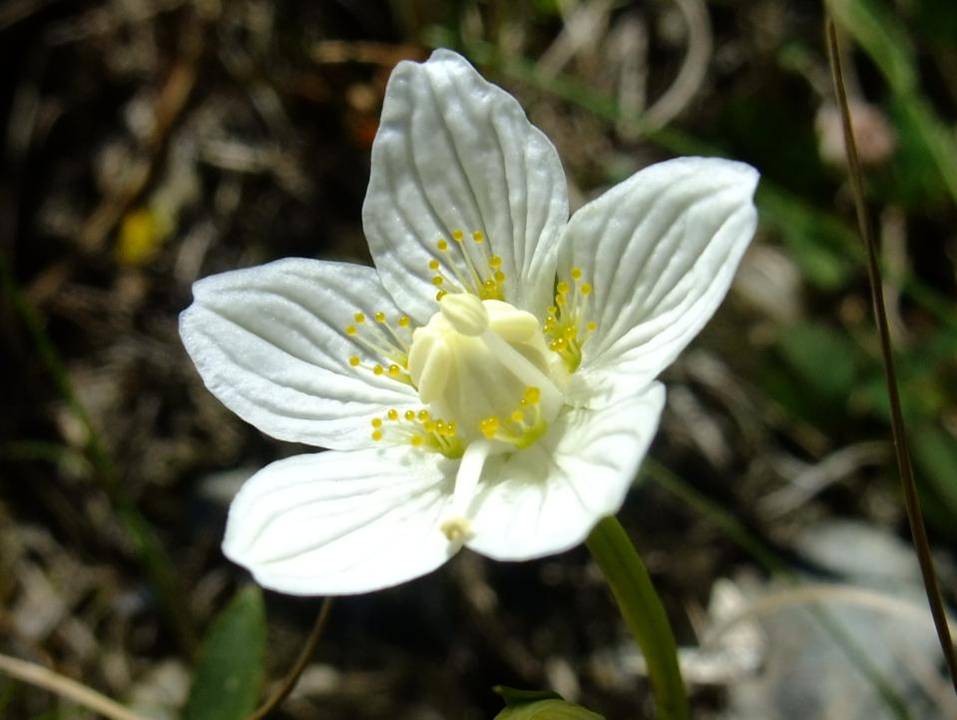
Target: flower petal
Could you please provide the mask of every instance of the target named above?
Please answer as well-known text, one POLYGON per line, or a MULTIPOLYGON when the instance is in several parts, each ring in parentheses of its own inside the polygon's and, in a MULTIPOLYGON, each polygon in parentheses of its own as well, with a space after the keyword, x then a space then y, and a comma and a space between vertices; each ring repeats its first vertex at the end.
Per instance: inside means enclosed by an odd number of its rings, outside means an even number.
POLYGON ((387 86, 380 126, 372 148, 371 178, 363 210, 363 222, 373 258, 386 288, 398 302, 424 324, 436 309, 429 260, 439 259, 450 280, 449 266, 435 247, 441 237, 449 242, 449 256, 466 249, 478 259, 480 249, 472 241, 470 232, 482 232, 493 253, 502 258, 506 300, 539 316, 549 303, 553 283, 557 240, 568 215, 565 178, 557 153, 548 139, 529 123, 522 108, 510 94, 484 80, 466 60, 451 51, 437 50, 426 63, 401 62, 395 69, 387 86), (452 241, 452 232, 462 230, 466 240, 460 248, 452 241))
POLYGON ((438 455, 411 451, 407 447, 345 452, 332 451, 291 457, 268 465, 251 478, 238 493, 230 509, 223 549, 227 557, 249 569, 261 585, 282 592, 300 595, 330 595, 362 593, 388 587, 428 573, 448 560, 457 550, 439 529, 447 509, 455 463, 438 455))
POLYGON ((653 383, 643 391, 600 409, 569 408, 561 414, 547 435, 534 445, 518 453, 497 467, 490 462, 485 471, 484 486, 473 503, 474 513, 471 524, 474 535, 467 545, 473 550, 498 560, 525 560, 563 551, 582 542, 600 518, 617 512, 656 431, 665 396, 663 384, 653 383))
POLYGON ((597 329, 585 344, 580 372, 584 380, 599 381, 614 374, 627 375, 630 386, 639 387, 656 377, 704 326, 726 294, 738 264, 756 228, 756 212, 752 199, 758 179, 757 172, 746 164, 718 159, 681 158, 647 167, 578 211, 571 219, 563 241, 559 275, 568 278, 573 266, 582 269, 582 279, 593 284, 589 319, 597 322, 597 329))
POLYGON ((193 284, 194 302, 180 317, 180 332, 185 346, 209 390, 235 413, 265 433, 279 439, 338 449, 372 446, 370 420, 388 407, 418 407, 418 396, 412 388, 387 376, 375 376, 369 367, 350 367, 350 356, 370 357, 368 352, 343 332, 359 310, 368 313, 371 326, 373 311, 383 311, 393 322, 399 314, 371 267, 293 258, 257 267, 219 274, 193 284))

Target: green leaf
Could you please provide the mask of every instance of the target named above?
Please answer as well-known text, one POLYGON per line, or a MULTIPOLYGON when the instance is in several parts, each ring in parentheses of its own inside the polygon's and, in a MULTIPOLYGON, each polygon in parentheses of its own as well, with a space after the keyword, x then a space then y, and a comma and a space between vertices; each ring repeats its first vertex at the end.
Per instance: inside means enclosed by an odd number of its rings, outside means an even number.
POLYGON ((828 400, 844 402, 855 383, 859 362, 859 352, 855 344, 845 335, 825 325, 806 323, 787 328, 780 337, 779 348, 784 359, 808 387, 828 400))
POLYGON ((519 705, 509 706, 496 715, 495 720, 604 720, 604 717, 581 706, 559 699, 547 699, 519 705))
POLYGON ((909 93, 917 87, 916 63, 914 49, 908 38, 900 28, 899 19, 895 18, 883 3, 872 0, 830 0, 827 4, 836 21, 855 38, 870 56, 882 72, 895 93, 909 93))
POLYGON ((856 250, 855 236, 849 228, 831 215, 816 209, 801 198, 764 182, 760 188, 756 198, 761 219, 767 226, 778 232, 809 281, 819 288, 830 290, 843 286, 856 270, 852 259, 856 250))
POLYGON ((898 129, 913 136, 911 141, 923 146, 923 153, 930 157, 943 183, 953 200, 957 201, 957 165, 952 161, 957 155, 957 144, 946 122, 937 115, 930 104, 919 92, 918 77, 918 66, 913 46, 909 38, 901 29, 901 22, 884 3, 877 0, 829 0, 828 6, 838 24, 853 36, 882 72, 895 97, 898 110, 898 129))
POLYGON ((912 433, 910 438, 916 462, 926 481, 948 508, 952 516, 957 513, 957 444, 950 435, 931 424, 926 424, 912 433))
POLYGON ((563 700, 562 696, 555 692, 550 690, 525 690, 502 685, 493 686, 493 691, 503 698, 507 707, 517 706, 527 704, 536 701, 554 699, 563 700))
POLYGON ((263 683, 266 634, 266 617, 262 594, 259 588, 251 585, 239 591, 230 603, 214 620, 203 642, 190 693, 183 716, 184 720, 240 720, 253 711, 257 705, 263 683))

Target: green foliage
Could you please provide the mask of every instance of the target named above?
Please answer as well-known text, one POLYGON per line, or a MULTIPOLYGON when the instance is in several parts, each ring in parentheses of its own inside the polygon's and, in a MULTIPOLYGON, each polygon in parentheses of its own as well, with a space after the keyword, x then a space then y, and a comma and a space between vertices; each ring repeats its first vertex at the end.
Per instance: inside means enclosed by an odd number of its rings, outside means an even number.
POLYGON ((566 701, 553 691, 522 690, 503 686, 495 686, 494 691, 502 697, 506 704, 505 708, 496 716, 494 720, 604 720, 604 717, 583 707, 566 701))
POLYGON ((932 424, 925 424, 915 430, 910 436, 911 445, 918 472, 921 478, 926 480, 929 487, 942 504, 930 503, 928 509, 930 516, 941 529, 953 531, 953 519, 957 514, 957 446, 952 437, 932 424))
POLYGON ((826 325, 813 323, 802 323, 789 328, 780 335, 779 346, 782 356, 799 377, 805 387, 829 401, 843 402, 856 380, 858 363, 857 359, 858 349, 846 335, 826 325))
POLYGON ((827 4, 837 23, 849 31, 873 59, 895 92, 904 93, 913 91, 917 84, 914 51, 909 39, 900 28, 899 24, 884 5, 876 0, 830 0, 827 4))
POLYGON ((184 720, 239 720, 255 710, 263 683, 266 634, 266 619, 263 598, 259 587, 251 585, 239 591, 227 607, 217 616, 204 639, 198 664, 184 714, 184 720))
POLYGON ((757 202, 762 221, 778 233, 809 281, 819 289, 830 290, 843 286, 856 270, 849 248, 854 244, 854 237, 848 227, 832 216, 818 210, 797 196, 763 182, 759 187, 757 202))
POLYGON ((940 119, 918 89, 918 67, 912 43, 885 4, 876 0, 830 0, 828 6, 838 23, 853 36, 881 71, 895 98, 898 128, 902 135, 902 146, 910 155, 923 156, 929 160, 953 200, 957 201, 957 141, 946 124, 940 119))

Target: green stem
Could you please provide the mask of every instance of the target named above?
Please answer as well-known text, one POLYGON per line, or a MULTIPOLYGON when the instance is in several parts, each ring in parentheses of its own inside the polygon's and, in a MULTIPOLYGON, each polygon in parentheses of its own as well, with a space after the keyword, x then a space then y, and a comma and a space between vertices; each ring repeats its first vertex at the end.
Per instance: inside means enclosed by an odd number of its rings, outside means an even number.
POLYGON ((645 658, 660 720, 686 720, 691 716, 677 657, 677 647, 667 616, 646 569, 624 529, 615 517, 606 517, 600 521, 588 537, 586 544, 602 571, 627 624, 645 658))

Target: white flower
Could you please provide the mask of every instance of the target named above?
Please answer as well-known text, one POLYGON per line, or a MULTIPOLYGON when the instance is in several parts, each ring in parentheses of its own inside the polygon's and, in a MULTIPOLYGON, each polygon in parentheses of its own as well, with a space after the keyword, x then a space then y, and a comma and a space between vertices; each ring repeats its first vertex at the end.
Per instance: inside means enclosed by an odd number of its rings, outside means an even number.
POLYGON ((440 49, 425 63, 401 62, 388 82, 362 217, 375 267, 292 258, 202 279, 194 285, 194 302, 181 316, 181 336, 207 387, 230 409, 272 437, 327 448, 327 452, 295 456, 266 466, 243 486, 230 511, 223 551, 267 587, 294 594, 349 594, 386 587, 428 573, 465 546, 492 558, 519 561, 562 551, 582 542, 599 519, 617 512, 657 427, 665 390, 655 379, 704 325, 723 298, 757 222, 752 200, 758 173, 747 165, 718 159, 684 158, 650 166, 568 217, 566 183, 556 151, 509 94, 485 81, 461 56, 440 49))

